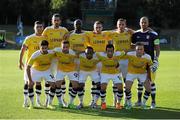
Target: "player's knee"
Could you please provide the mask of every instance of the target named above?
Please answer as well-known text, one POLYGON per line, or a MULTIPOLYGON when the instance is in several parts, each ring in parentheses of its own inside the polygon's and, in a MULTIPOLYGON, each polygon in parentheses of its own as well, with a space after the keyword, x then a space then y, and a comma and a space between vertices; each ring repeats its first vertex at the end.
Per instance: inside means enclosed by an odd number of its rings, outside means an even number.
POLYGON ((28 89, 28 84, 24 84, 24 89, 28 89))

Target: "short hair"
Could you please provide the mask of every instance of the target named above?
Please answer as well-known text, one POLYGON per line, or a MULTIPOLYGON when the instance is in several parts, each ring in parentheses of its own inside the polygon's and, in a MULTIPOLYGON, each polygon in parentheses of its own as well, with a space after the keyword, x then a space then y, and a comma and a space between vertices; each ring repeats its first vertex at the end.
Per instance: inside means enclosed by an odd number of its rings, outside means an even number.
POLYGON ((134 45, 139 46, 143 46, 145 45, 141 42, 136 42, 136 44, 134 45))
POLYGON ((113 48, 114 51, 114 45, 112 44, 107 44, 106 46, 106 50, 107 52, 107 48, 113 48))
POLYGON ((89 46, 87 46, 86 49, 89 49, 94 51, 93 47, 89 46))
POLYGON ((56 14, 53 14, 52 18, 59 17, 61 20, 61 17, 59 13, 54 13, 56 14))
POLYGON ((119 22, 117 21, 122 21, 126 23, 126 19, 122 18, 120 18, 116 21, 119 22))
POLYGON ((61 44, 70 44, 69 41, 65 40, 61 42, 63 43, 61 44))
POLYGON ((47 40, 43 40, 40 42, 40 46, 48 46, 49 44, 47 40))
POLYGON ((42 21, 36 21, 35 20, 34 25, 39 24, 43 24, 42 21))
POLYGON ((94 25, 97 24, 103 24, 102 21, 96 21, 95 20, 94 25))
POLYGON ((149 18, 146 16, 144 16, 140 18, 140 22, 142 19, 146 19, 149 23, 149 18))

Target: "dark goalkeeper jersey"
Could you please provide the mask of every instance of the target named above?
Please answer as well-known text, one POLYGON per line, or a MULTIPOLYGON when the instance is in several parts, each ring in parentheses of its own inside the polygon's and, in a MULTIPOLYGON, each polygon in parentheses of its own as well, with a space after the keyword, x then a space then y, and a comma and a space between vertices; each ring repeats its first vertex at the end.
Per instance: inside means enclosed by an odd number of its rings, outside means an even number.
POLYGON ((158 34, 156 32, 152 31, 141 32, 140 30, 136 31, 132 36, 132 43, 135 44, 137 42, 142 42, 144 45, 145 52, 150 55, 152 60, 154 60, 154 47, 155 45, 159 45, 159 43, 158 34))

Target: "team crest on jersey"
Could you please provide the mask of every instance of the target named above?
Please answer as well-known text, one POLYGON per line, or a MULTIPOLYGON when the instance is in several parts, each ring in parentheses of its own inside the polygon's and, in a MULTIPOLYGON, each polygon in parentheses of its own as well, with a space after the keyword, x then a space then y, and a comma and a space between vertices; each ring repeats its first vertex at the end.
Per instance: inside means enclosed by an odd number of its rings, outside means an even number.
POLYGON ((137 39, 141 38, 139 37, 141 36, 137 36, 137 39))
POLYGON ((146 39, 149 39, 151 37, 148 35, 147 34, 146 39))

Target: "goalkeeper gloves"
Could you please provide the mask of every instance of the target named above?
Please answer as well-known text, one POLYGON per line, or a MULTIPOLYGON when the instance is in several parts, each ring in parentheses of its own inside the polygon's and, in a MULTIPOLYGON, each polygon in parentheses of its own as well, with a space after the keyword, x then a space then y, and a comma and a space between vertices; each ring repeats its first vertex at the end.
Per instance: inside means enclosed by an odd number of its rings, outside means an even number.
POLYGON ((157 59, 155 58, 153 61, 153 65, 150 66, 150 68, 153 73, 156 72, 157 68, 158 70, 159 63, 157 59))

